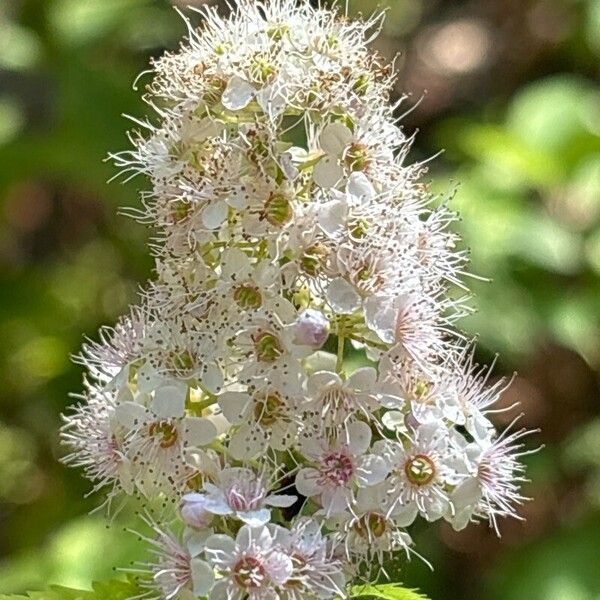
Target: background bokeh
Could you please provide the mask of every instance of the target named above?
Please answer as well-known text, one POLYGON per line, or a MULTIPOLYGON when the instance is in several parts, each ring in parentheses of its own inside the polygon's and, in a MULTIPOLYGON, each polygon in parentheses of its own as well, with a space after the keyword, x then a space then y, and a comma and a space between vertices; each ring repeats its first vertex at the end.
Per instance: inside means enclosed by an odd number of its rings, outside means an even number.
MULTIPOLYGON (((430 166, 431 185, 442 194, 455 194, 451 204, 463 214, 460 227, 472 255, 472 271, 493 281, 471 281, 478 312, 463 322, 464 329, 480 336, 479 360, 490 361, 498 350, 497 375, 519 373, 503 403, 521 402, 522 424, 543 429, 530 440, 545 450, 528 458, 530 483, 525 491, 535 499, 523 508, 524 521, 504 522, 500 540, 483 524, 456 535, 445 525, 417 531, 419 548, 437 567, 432 574, 417 560, 402 570, 402 578, 438 600, 597 600, 600 596, 600 327, 600 1, 596 0, 353 0, 349 11, 367 13, 386 5, 390 12, 377 48, 390 59, 398 53, 398 96, 407 92, 405 129, 419 132, 411 158, 422 161, 446 149, 430 166)), ((134 537, 123 532, 126 517, 107 528, 101 515, 87 515, 99 499, 83 497, 88 488, 77 472, 68 471, 57 462, 59 415, 80 386, 80 370, 69 361, 84 337, 123 312, 153 268, 144 247, 149 232, 117 213, 118 207, 136 204, 137 181, 127 185, 105 183, 116 171, 103 160, 108 151, 125 148, 127 123, 120 113, 143 116, 146 111, 131 83, 150 57, 175 46, 186 29, 168 0, 0 0, 0 593, 58 584, 87 587, 92 579, 105 578, 141 554, 134 537)))

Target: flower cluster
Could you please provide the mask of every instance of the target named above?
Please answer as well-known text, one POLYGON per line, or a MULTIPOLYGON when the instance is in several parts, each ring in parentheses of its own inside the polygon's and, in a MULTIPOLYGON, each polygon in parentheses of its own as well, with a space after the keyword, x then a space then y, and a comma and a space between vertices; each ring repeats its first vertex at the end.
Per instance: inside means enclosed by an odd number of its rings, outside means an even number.
POLYGON ((419 182, 425 167, 404 164, 410 141, 398 126, 390 100, 394 68, 367 48, 382 20, 351 21, 338 12, 291 0, 240 0, 228 19, 205 7, 201 29, 192 29, 179 51, 153 62, 154 77, 144 98, 159 116, 130 135, 134 149, 112 156, 127 178, 142 173, 152 181, 137 217, 155 229, 156 278, 146 286, 139 306, 84 347, 79 361, 87 368, 85 394, 66 420, 62 434, 71 451, 65 462, 81 468, 110 504, 127 496, 141 497, 148 506, 162 505, 160 519, 149 522, 157 536, 149 538, 157 558, 145 583, 151 598, 285 600, 344 598, 349 585, 399 552, 414 553, 407 529, 416 519, 444 519, 460 530, 472 521, 513 516, 520 502, 522 430, 498 435, 487 415, 507 384, 489 381, 489 369, 474 364, 472 346, 452 329, 466 308, 459 292, 467 258, 448 227, 456 217, 419 182))

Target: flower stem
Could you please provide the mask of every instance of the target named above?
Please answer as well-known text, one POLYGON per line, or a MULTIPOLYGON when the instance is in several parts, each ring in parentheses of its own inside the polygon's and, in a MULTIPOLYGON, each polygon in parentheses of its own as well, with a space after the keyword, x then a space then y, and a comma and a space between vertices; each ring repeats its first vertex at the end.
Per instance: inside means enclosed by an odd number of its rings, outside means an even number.
POLYGON ((339 321, 337 335, 337 350, 336 373, 341 374, 343 367, 344 354, 345 338, 345 333, 344 329, 345 323, 345 315, 342 315, 339 321))

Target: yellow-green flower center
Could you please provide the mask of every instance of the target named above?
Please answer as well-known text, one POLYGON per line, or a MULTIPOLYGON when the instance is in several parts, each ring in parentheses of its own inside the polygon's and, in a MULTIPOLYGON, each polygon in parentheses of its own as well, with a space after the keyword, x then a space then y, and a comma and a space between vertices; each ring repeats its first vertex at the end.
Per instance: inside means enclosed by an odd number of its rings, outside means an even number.
POLYGON ((345 154, 345 164, 353 171, 364 171, 368 165, 368 158, 367 149, 359 143, 354 143, 350 145, 345 154))
POLYGON ((293 211, 290 199, 281 193, 271 193, 265 204, 261 216, 274 226, 280 227, 291 221, 293 217, 293 211))
POLYGON ((233 296, 236 303, 244 310, 261 308, 262 303, 262 294, 256 286, 247 284, 237 287, 234 291, 233 296))
POLYGON ((164 449, 172 447, 177 442, 178 436, 177 430, 173 423, 166 421, 158 421, 151 424, 149 432, 151 437, 158 438, 160 447, 164 449))
POLYGON ((257 359, 262 362, 275 362, 283 353, 283 348, 281 342, 277 336, 269 332, 260 332, 254 339, 254 348, 257 359))
POLYGON ((427 455, 419 454, 407 460, 404 466, 405 473, 410 483, 419 487, 429 484, 434 478, 436 474, 435 464, 427 455))
POLYGON ((357 534, 363 538, 368 539, 371 537, 380 538, 386 531, 386 520, 383 515, 376 513, 367 513, 357 520, 353 527, 357 534))
POLYGON ((265 427, 270 427, 276 423, 280 419, 282 410, 284 403, 278 393, 270 393, 263 398, 257 399, 254 406, 254 416, 256 421, 265 427))

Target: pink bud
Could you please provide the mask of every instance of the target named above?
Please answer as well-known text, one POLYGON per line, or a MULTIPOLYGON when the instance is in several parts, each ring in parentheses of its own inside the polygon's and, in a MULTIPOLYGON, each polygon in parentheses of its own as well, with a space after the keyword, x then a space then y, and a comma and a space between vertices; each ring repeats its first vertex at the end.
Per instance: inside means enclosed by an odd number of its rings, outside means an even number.
POLYGON ((322 347, 329 337, 330 325, 328 319, 322 312, 312 309, 305 309, 298 317, 295 327, 295 343, 308 346, 318 349, 322 347))
POLYGON ((213 516, 205 507, 206 503, 206 498, 203 494, 195 493, 191 493, 184 496, 181 503, 180 510, 183 521, 188 525, 195 528, 202 529, 207 528, 211 523, 213 516))

